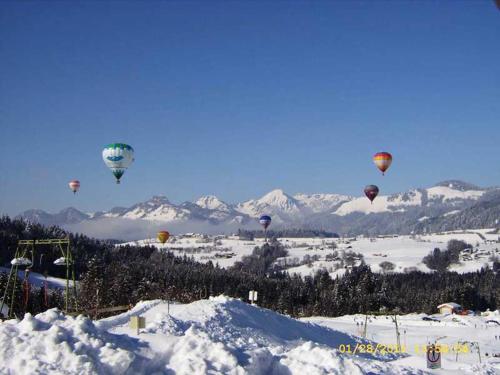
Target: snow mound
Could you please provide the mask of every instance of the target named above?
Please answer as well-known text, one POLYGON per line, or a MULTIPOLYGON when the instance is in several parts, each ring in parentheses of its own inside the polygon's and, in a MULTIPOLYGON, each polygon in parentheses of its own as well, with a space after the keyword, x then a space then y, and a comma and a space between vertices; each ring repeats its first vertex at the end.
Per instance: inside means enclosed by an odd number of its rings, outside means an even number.
POLYGON ((90 320, 82 316, 76 318, 68 317, 53 309, 33 317, 30 313, 26 314, 22 321, 10 320, 0 324, 0 373, 25 374, 39 373, 44 374, 123 374, 128 370, 134 367, 134 363, 142 358, 133 352, 143 345, 135 338, 116 336, 100 329, 90 320))
POLYGON ((161 300, 142 302, 126 313, 96 322, 82 316, 75 318, 66 316, 54 309, 33 317, 27 313, 22 321, 10 320, 0 324, 0 373, 31 374, 264 374, 425 374, 422 370, 398 363, 407 356, 390 354, 348 354, 339 352, 339 345, 375 344, 356 336, 312 323, 299 321, 259 307, 249 305, 239 300, 221 296, 184 305, 178 304, 169 305, 161 300), (146 326, 139 335, 127 326, 131 316, 143 315, 146 319, 146 326))
POLYGON ((311 323, 299 321, 228 297, 221 296, 184 305, 171 305, 167 315, 167 303, 163 301, 150 301, 141 303, 127 313, 100 321, 99 326, 108 328, 113 333, 131 333, 126 324, 131 316, 140 314, 146 318, 146 328, 141 331, 140 339, 148 342, 157 363, 163 362, 163 369, 181 374, 204 373, 255 374, 297 374, 302 373, 323 374, 406 374, 420 373, 416 369, 393 364, 389 362, 404 357, 396 355, 343 354, 338 351, 340 345, 368 344, 370 341, 311 323))

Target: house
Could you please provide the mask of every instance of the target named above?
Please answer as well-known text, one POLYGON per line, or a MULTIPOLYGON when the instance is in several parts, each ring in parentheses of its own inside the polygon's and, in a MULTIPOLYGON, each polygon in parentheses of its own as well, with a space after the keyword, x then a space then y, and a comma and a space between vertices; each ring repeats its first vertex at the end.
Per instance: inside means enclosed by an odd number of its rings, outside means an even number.
POLYGON ((448 302, 450 303, 445 303, 438 306, 437 307, 440 313, 443 314, 456 314, 462 311, 462 309, 461 305, 458 304, 453 302, 448 302))

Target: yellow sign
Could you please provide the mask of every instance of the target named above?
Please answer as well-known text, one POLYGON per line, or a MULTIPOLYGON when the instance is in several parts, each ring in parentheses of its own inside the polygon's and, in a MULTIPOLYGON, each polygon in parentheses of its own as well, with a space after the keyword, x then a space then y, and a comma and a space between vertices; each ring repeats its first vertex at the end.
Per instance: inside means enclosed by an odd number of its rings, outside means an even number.
POLYGON ((130 319, 129 325, 131 329, 136 329, 137 331, 137 333, 139 333, 139 329, 145 328, 146 326, 146 321, 145 317, 136 316, 132 316, 130 319))

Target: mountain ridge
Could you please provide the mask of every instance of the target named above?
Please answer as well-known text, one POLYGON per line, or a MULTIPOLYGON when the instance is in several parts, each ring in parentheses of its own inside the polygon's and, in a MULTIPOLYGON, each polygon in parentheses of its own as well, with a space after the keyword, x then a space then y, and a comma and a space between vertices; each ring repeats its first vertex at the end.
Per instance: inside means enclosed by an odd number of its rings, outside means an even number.
POLYGON ((184 224, 195 222, 218 226, 229 225, 256 226, 256 219, 263 214, 272 215, 274 227, 302 227, 310 229, 334 229, 338 232, 349 234, 384 234, 391 230, 401 234, 428 230, 430 225, 454 230, 461 223, 473 222, 477 225, 491 225, 493 216, 500 215, 500 188, 482 188, 469 183, 457 180, 446 180, 427 188, 417 188, 395 194, 378 196, 372 204, 366 197, 356 197, 333 193, 311 194, 298 193, 292 196, 281 189, 274 189, 261 197, 233 204, 227 203, 214 195, 203 196, 193 202, 173 203, 164 195, 156 195, 146 201, 137 203, 129 207, 115 207, 109 210, 88 214, 71 207, 66 208, 57 213, 51 214, 41 210, 28 210, 17 216, 32 221, 53 225, 66 225, 108 219, 146 220, 156 222, 184 224), (494 206, 484 210, 485 198, 494 206), (463 215, 474 216, 464 219, 463 215), (475 205, 484 209, 474 209, 475 205))

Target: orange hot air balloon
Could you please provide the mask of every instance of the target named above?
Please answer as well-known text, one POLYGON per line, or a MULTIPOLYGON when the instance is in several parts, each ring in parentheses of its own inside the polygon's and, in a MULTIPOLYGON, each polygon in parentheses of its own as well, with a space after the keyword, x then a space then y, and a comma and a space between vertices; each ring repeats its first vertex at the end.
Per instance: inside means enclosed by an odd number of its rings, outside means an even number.
POLYGON ((160 243, 164 244, 169 238, 170 237, 170 233, 167 231, 159 231, 157 235, 157 239, 158 239, 160 243))
POLYGON ((74 195, 79 190, 80 186, 80 182, 77 180, 73 180, 68 183, 69 188, 73 191, 74 195))
POLYGON ((392 156, 390 153, 386 152, 379 152, 374 155, 373 160, 378 169, 382 172, 384 176, 385 172, 390 166, 392 162, 392 156))

